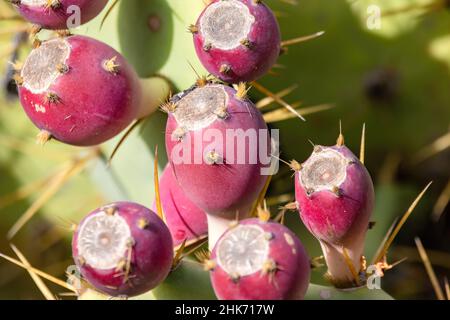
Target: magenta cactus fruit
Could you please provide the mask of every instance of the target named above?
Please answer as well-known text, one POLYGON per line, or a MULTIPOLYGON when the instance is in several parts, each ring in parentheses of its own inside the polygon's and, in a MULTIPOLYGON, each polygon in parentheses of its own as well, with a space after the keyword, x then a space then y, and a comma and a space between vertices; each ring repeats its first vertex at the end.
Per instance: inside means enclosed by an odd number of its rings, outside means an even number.
POLYGON ((236 217, 248 217, 251 206, 261 190, 267 177, 262 174, 266 165, 270 167, 270 139, 266 124, 259 110, 245 96, 245 86, 240 86, 238 90, 219 84, 210 83, 194 87, 174 97, 166 107, 169 114, 166 130, 166 143, 168 155, 176 178, 186 195, 199 207, 207 212, 209 227, 209 238, 211 246, 228 226, 227 221, 236 217))
POLYGON ((235 83, 243 81, 253 81, 265 74, 275 63, 280 53, 280 32, 278 24, 272 12, 262 1, 248 0, 229 0, 225 1, 213 0, 202 12, 196 24, 191 26, 190 30, 193 34, 196 51, 201 62, 210 73, 223 80, 230 83, 235 83))
POLYGON ((296 199, 301 219, 312 234, 320 241, 328 267, 329 278, 337 287, 346 287, 358 284, 365 237, 374 204, 374 190, 371 178, 365 167, 359 160, 345 145, 339 143, 335 146, 328 147, 316 146, 313 153, 308 160, 301 165, 295 177, 296 199))
POLYGON ((67 29, 79 26, 76 24, 84 24, 97 16, 104 8, 109 0, 11 0, 17 7, 20 14, 28 21, 46 29, 51 29, 55 30, 60 29, 67 29))
POLYGON ((218 298, 222 300, 292 300, 303 299, 309 284, 310 276, 310 263, 306 251, 298 238, 286 227, 280 224, 271 222, 265 222, 259 219, 254 218, 241 221, 237 226, 231 228, 223 234, 212 251, 211 258, 207 263, 211 270, 210 275, 213 287, 218 298))
POLYGON ((161 200, 165 221, 172 235, 173 242, 174 246, 179 246, 185 239, 188 243, 191 240, 199 239, 207 235, 208 231, 207 220, 205 212, 190 201, 184 193, 178 183, 174 175, 171 166, 167 165, 162 174, 159 183, 161 200))
POLYGON ((95 145, 103 142, 113 137, 129 125, 139 112, 141 97, 141 89, 138 77, 133 69, 120 54, 108 45, 88 37, 75 35, 65 38, 58 38, 44 42, 30 53, 21 70, 18 81, 20 100, 25 111, 34 124, 41 130, 41 138, 44 142, 51 137, 69 144, 83 146, 95 145))
POLYGON ((112 296, 133 296, 141 294, 154 288, 166 278, 172 266, 173 250, 171 235, 163 221, 152 211, 138 204, 129 202, 116 202, 93 211, 83 219, 77 228, 73 238, 72 245, 73 257, 84 278, 97 289, 112 296))

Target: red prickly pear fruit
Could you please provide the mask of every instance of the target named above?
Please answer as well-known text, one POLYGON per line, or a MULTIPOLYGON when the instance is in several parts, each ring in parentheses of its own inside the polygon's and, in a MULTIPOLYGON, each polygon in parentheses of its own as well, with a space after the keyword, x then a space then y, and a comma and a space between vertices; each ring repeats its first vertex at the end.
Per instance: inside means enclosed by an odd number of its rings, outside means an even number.
POLYGON ((133 69, 119 53, 109 46, 92 38, 77 35, 64 38, 58 38, 44 42, 30 53, 20 73, 19 93, 21 102, 25 111, 34 124, 45 134, 46 138, 50 136, 65 143, 74 145, 87 146, 99 144, 115 136, 129 125, 138 114, 141 100, 141 89, 138 77, 133 69))
POLYGON ((72 240, 72 249, 73 257, 83 277, 95 288, 112 296, 135 296, 151 290, 164 280, 170 272, 173 259, 173 247, 170 232, 162 220, 152 211, 138 204, 129 202, 116 202, 93 211, 83 219, 77 228, 72 240))
MULTIPOLYGON (((167 165, 161 176, 159 184, 161 201, 166 224, 171 232, 174 246, 180 245, 184 240, 189 241, 201 238, 207 235, 208 231, 207 220, 205 212, 194 204, 192 202, 184 193, 178 183, 174 175, 171 166, 167 165)), ((156 209, 156 204, 154 204, 152 208, 156 209)))
POLYGON ((328 267, 328 275, 333 283, 339 287, 347 287, 358 284, 365 239, 374 205, 374 189, 371 177, 366 168, 352 152, 343 143, 332 147, 316 146, 310 158, 301 165, 295 176, 295 184, 296 200, 302 221, 312 234, 320 241, 328 267))
POLYGON ((267 127, 260 112, 251 101, 245 98, 245 86, 241 85, 237 91, 225 85, 211 83, 192 88, 174 97, 166 108, 169 114, 166 130, 166 147, 174 174, 180 186, 191 201, 207 213, 209 226, 209 238, 211 246, 228 226, 229 220, 234 219, 238 216, 242 218, 248 217, 250 209, 261 190, 267 177, 262 174, 266 167, 270 167, 270 153, 271 143, 267 127))
POLYGON ((17 7, 20 14, 28 21, 46 29, 50 29, 54 30, 61 29, 68 29, 73 27, 77 27, 76 23, 83 24, 95 18, 104 8, 109 0, 14 0, 14 3, 17 7), (79 22, 75 16, 75 15, 79 14, 79 22))
POLYGON ((310 262, 304 247, 294 233, 281 224, 262 221, 256 218, 241 221, 237 226, 231 228, 222 235, 213 250, 209 261, 205 265, 209 266, 212 285, 218 298, 222 300, 296 300, 303 299, 310 281, 310 262))
POLYGON ((280 32, 278 24, 271 10, 260 1, 248 0, 231 0, 225 1, 215 0, 210 3, 201 14, 196 24, 189 28, 193 35, 195 48, 200 61, 209 72, 224 81, 229 83, 248 82, 255 80, 268 72, 278 59, 280 52, 280 32))

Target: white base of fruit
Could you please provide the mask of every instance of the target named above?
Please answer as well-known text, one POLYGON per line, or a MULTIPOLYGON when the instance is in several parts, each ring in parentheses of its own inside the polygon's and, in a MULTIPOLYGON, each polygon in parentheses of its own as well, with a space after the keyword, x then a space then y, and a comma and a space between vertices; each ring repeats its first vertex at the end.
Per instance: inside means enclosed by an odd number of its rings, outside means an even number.
POLYGON ((208 228, 208 238, 209 250, 212 251, 216 243, 224 232, 230 227, 233 222, 233 220, 228 219, 221 217, 216 216, 209 214, 207 214, 208 228))
POLYGON ((328 276, 330 281, 338 288, 349 288, 362 285, 359 274, 361 270, 361 260, 363 249, 364 241, 354 242, 354 248, 340 246, 327 243, 323 241, 319 241, 328 267, 328 276))

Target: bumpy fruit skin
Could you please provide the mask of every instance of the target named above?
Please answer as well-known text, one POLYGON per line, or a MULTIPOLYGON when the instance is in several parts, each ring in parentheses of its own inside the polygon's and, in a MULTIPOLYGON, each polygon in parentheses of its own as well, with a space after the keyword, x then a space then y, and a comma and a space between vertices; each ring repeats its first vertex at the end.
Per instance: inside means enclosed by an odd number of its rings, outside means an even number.
POLYGON ((280 52, 281 35, 277 20, 270 9, 264 3, 251 0, 231 0, 243 3, 249 10, 254 19, 251 29, 247 36, 249 42, 248 46, 242 44, 234 48, 228 50, 214 47, 214 45, 209 49, 205 51, 205 39, 201 29, 200 22, 208 7, 222 1, 220 0, 214 0, 205 9, 200 16, 196 24, 197 31, 193 33, 194 44, 198 57, 206 69, 212 74, 228 83, 249 82, 255 80, 268 72, 278 59, 280 52), (221 71, 224 65, 230 68, 225 72, 221 71))
MULTIPOLYGON (((126 296, 135 296, 151 290, 164 280, 170 272, 173 258, 173 247, 170 233, 163 221, 153 212, 145 207, 135 203, 129 202, 117 202, 91 212, 83 219, 74 234, 72 244, 72 251, 74 260, 85 279, 97 289, 110 295, 115 296, 123 295, 126 296), (99 270, 82 261, 80 256, 78 247, 79 239, 79 231, 85 221, 90 217, 102 212, 107 208, 113 208, 115 209, 115 214, 125 219, 130 229, 132 240, 132 248, 129 274, 125 276, 124 266, 107 270, 99 270), (146 225, 141 224, 145 221, 146 225)), ((127 259, 128 252, 125 252, 123 259, 127 259)))
POLYGON ((68 29, 67 23, 75 13, 69 8, 72 6, 77 6, 80 10, 80 23, 83 24, 95 18, 104 8, 109 0, 58 0, 53 7, 46 4, 35 5, 28 4, 24 1, 21 1, 17 6, 19 13, 28 21, 47 29, 51 29, 55 30, 60 29, 68 29))
MULTIPOLYGON (((171 166, 167 165, 162 174, 159 183, 161 200, 166 224, 171 232, 174 246, 179 246, 185 239, 188 243, 191 240, 197 239, 207 235, 208 231, 207 220, 205 212, 190 201, 184 193, 178 183, 173 173, 171 166)), ((154 204, 152 208, 156 209, 156 204, 154 204)))
MULTIPOLYGON (((208 84, 207 86, 222 88, 227 96, 226 117, 222 119, 219 117, 206 127, 195 130, 187 130, 184 136, 177 140, 174 135, 181 125, 177 121, 173 113, 169 112, 166 130, 166 149, 175 175, 183 191, 196 205, 204 210, 209 214, 234 220, 238 212, 241 217, 245 215, 262 188, 267 177, 261 174, 261 169, 265 167, 261 162, 259 156, 255 164, 249 164, 249 152, 258 154, 263 140, 258 137, 259 142, 256 150, 249 148, 247 143, 245 150, 238 150, 238 144, 236 140, 234 146, 235 161, 231 163, 226 163, 231 157, 227 152, 227 132, 239 132, 236 130, 254 130, 258 133, 263 129, 267 137, 267 150, 270 151, 270 140, 266 124, 260 112, 249 99, 238 99, 236 90, 230 87, 219 84, 208 84), (210 164, 203 160, 199 163, 194 163, 199 159, 204 159, 205 155, 212 150, 218 153, 218 158, 222 159, 224 163, 210 164), (174 156, 177 152, 176 147, 182 147, 186 152, 188 161, 174 162, 174 156), (206 141, 207 132, 212 129, 220 134, 224 141, 206 141), (246 151, 245 163, 238 163, 237 155, 246 151), (202 137, 199 148, 196 144, 195 135, 202 137)), ((196 104, 192 105, 192 109, 197 108, 196 104)), ((187 95, 193 94, 190 90, 187 95)), ((192 90, 198 90, 203 88, 196 88, 192 90)))
POLYGON ((108 140, 118 134, 130 124, 137 115, 141 98, 141 90, 138 77, 133 69, 119 53, 109 46, 92 38, 77 35, 66 38, 52 41, 67 41, 70 47, 70 54, 66 61, 67 71, 58 76, 45 92, 34 92, 27 88, 26 84, 19 86, 19 94, 21 103, 25 111, 34 124, 40 129, 49 132, 53 138, 68 144, 82 146, 96 145, 108 140), (107 71, 104 66, 105 62, 110 59, 117 68, 115 72, 107 71), (56 100, 49 99, 48 94, 56 95, 56 100))
POLYGON ((346 240, 350 240, 355 233, 359 233, 363 230, 367 229, 374 203, 374 192, 372 180, 366 168, 352 152, 345 146, 334 146, 330 147, 318 147, 324 150, 330 148, 340 153, 346 157, 350 163, 347 168, 347 175, 345 180, 341 185, 337 186, 339 189, 340 197, 328 190, 317 191, 309 195, 301 181, 302 169, 296 173, 295 182, 296 199, 298 203, 301 218, 306 226, 313 235, 322 240, 332 243, 340 243, 344 244, 346 240))
POLYGON ((276 270, 270 270, 265 273, 261 271, 235 279, 223 269, 217 261, 217 249, 221 240, 227 236, 231 229, 222 235, 211 254, 211 260, 215 262, 215 266, 210 272, 211 281, 217 297, 221 300, 299 300, 303 299, 309 285, 310 277, 310 264, 308 256, 302 244, 295 234, 286 227, 280 224, 271 222, 264 222, 256 218, 240 221, 238 227, 244 225, 252 225, 262 228, 270 237, 268 259, 275 262, 276 270))

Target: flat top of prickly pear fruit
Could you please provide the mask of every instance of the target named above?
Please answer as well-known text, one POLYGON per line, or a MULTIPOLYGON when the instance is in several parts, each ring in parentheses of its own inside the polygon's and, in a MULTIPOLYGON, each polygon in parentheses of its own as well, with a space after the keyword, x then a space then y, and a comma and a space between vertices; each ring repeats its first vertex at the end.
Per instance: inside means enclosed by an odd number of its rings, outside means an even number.
POLYGON ((306 162, 302 164, 301 174, 299 175, 302 184, 306 190, 313 190, 314 192, 324 190, 328 190, 332 191, 337 187, 338 187, 346 180, 347 172, 347 167, 349 160, 343 155, 337 151, 331 148, 317 146, 311 156, 306 162))
POLYGON ((228 97, 222 85, 207 85, 195 89, 187 94, 176 103, 176 108, 173 114, 178 124, 185 129, 193 131, 207 127, 217 119, 218 111, 225 109, 228 102, 228 97))
POLYGON ((232 0, 230 1, 219 1, 210 5, 205 11, 200 20, 200 29, 204 38, 204 43, 210 43, 213 47, 225 50, 233 49, 240 46, 242 40, 247 38, 255 19, 246 5, 239 1, 232 0))
POLYGON ((252 225, 240 225, 229 231, 222 237, 217 245, 216 253, 217 257, 217 262, 224 271, 231 275, 246 276, 262 270, 266 261, 268 260, 269 248, 269 242, 267 238, 267 233, 260 227, 252 225))
POLYGON ((102 211, 88 217, 81 225, 78 234, 78 239, 77 243, 78 255, 83 258, 88 265, 99 270, 109 270, 115 268, 125 256, 131 236, 131 231, 125 219, 118 214, 112 215, 102 211))
POLYGON ((64 39, 58 38, 44 42, 36 49, 32 50, 25 62, 21 72, 21 75, 23 79, 23 86, 34 93, 41 93, 47 91, 48 89, 61 74, 61 70, 60 67, 64 65, 70 54, 71 49, 69 43, 64 39))
POLYGON ((48 4, 48 0, 21 0, 21 4, 23 4, 29 6, 44 6, 48 4))

